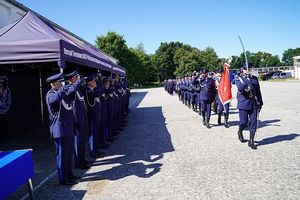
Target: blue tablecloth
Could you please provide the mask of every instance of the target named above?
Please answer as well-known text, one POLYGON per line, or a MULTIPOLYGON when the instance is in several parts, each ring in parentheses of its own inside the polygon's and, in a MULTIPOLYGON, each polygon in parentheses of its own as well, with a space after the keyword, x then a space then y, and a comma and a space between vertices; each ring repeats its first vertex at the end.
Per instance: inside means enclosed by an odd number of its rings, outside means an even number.
POLYGON ((30 150, 15 150, 17 151, 4 152, 0 152, 0 199, 2 199, 7 196, 16 191, 18 187, 24 184, 31 178, 34 176, 34 167, 32 157, 32 151, 30 150))

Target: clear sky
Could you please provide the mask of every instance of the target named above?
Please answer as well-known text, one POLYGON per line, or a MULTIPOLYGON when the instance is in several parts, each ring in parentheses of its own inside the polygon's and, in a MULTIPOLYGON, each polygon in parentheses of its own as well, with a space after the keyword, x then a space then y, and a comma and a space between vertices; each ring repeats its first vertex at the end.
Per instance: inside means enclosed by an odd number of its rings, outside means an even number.
POLYGON ((277 55, 282 56, 283 51, 289 48, 293 48, 300 47, 300 0, 181 0, 17 0, 21 3, 79 36, 93 44, 97 35, 104 35, 109 31, 114 31, 119 34, 123 35, 129 47, 136 47, 138 43, 143 42, 145 49, 147 53, 155 53, 161 42, 179 41, 201 49, 209 46, 213 47, 219 56, 227 58, 231 55, 236 55, 242 52, 242 48, 239 42, 237 35, 242 37, 246 49, 252 52, 265 51, 277 55))

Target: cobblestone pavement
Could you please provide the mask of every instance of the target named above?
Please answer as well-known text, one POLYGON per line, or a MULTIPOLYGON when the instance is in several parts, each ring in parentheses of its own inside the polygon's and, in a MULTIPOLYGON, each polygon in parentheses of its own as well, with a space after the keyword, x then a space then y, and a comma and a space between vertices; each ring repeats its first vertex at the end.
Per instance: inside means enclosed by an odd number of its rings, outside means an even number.
MULTIPOLYGON (((36 190, 36 199, 128 199, 132 200, 163 199, 285 199, 300 199, 300 97, 300 82, 285 82, 279 83, 261 82, 261 88, 265 105, 260 115, 260 124, 256 139, 258 150, 252 150, 245 144, 240 143, 237 138, 238 120, 238 110, 236 109, 235 86, 233 92, 234 99, 231 104, 230 128, 226 129, 222 126, 217 126, 217 115, 211 115, 212 129, 207 129, 202 125, 200 116, 179 102, 177 96, 170 96, 160 88, 153 89, 133 90, 136 94, 132 98, 132 110, 128 119, 129 123, 112 146, 106 150, 106 157, 99 159, 89 171, 76 171, 83 176, 78 185, 71 187, 63 187, 58 185, 56 176, 47 181, 45 185, 36 190)), ((248 134, 245 130, 244 135, 248 140, 248 134)))

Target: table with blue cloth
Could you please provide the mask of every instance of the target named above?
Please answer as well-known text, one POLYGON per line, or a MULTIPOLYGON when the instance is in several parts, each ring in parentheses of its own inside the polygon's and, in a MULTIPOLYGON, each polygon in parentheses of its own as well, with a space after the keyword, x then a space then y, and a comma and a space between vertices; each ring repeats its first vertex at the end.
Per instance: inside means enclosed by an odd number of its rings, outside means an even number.
POLYGON ((33 191, 31 179, 34 175, 34 167, 32 157, 32 150, 17 150, 15 151, 6 151, 0 152, 0 199, 7 197, 18 189, 18 187, 26 183, 29 191, 30 198, 33 199, 33 191))

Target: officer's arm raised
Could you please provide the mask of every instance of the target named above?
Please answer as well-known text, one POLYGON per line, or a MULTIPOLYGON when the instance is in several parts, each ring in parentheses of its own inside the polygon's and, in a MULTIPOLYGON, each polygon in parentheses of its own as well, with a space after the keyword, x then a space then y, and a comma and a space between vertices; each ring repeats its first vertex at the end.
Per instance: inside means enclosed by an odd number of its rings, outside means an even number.
POLYGON ((47 100, 50 105, 55 103, 59 103, 61 102, 63 97, 64 91, 61 91, 60 89, 60 91, 48 93, 47 98, 47 100))
POLYGON ((75 83, 75 84, 67 86, 65 86, 64 90, 67 96, 74 95, 77 90, 79 85, 75 83))
POLYGON ((247 79, 243 79, 240 77, 239 76, 236 80, 236 85, 238 89, 238 92, 242 93, 248 86, 249 84, 249 80, 247 79))

